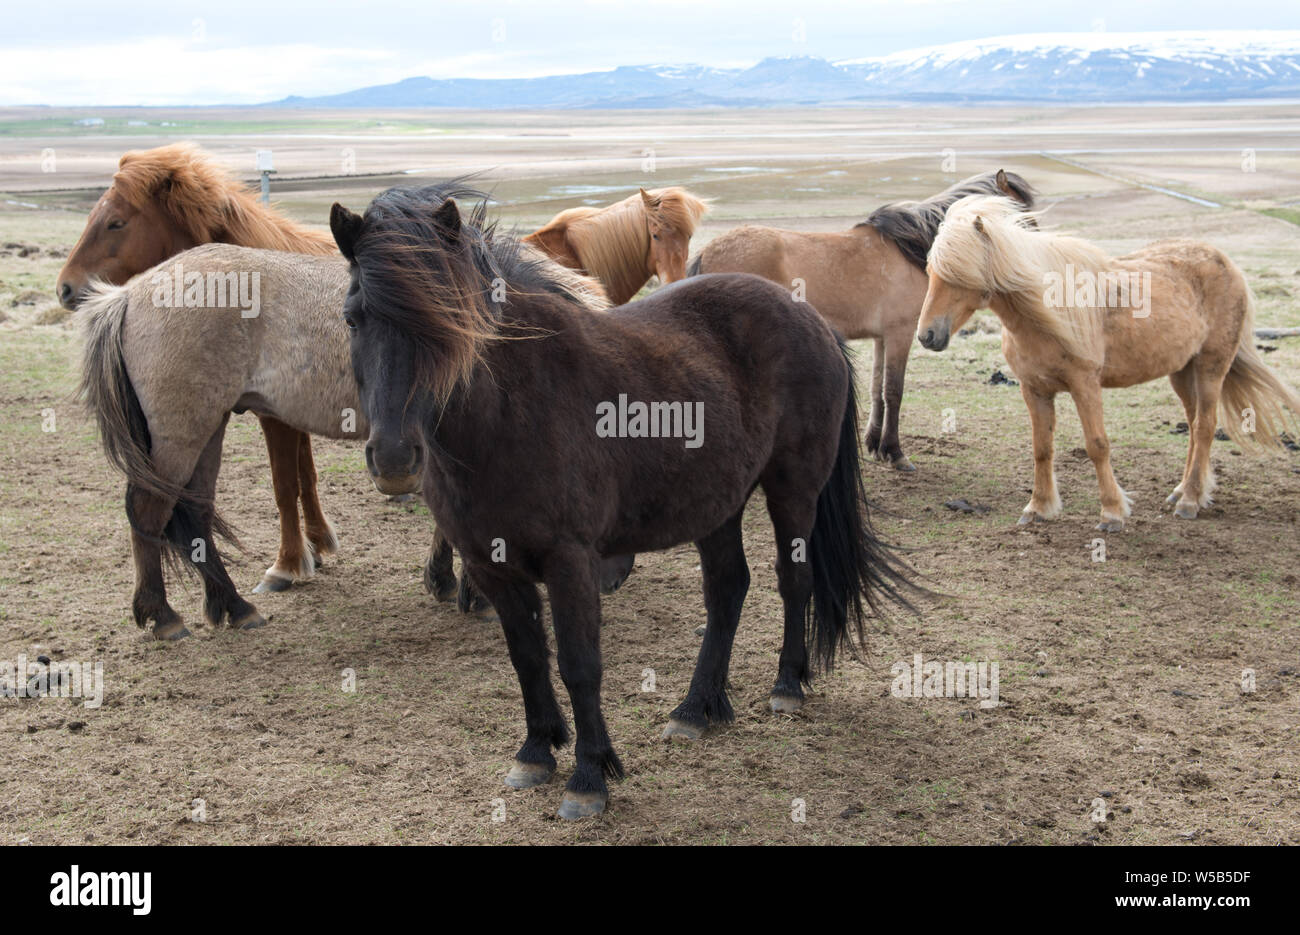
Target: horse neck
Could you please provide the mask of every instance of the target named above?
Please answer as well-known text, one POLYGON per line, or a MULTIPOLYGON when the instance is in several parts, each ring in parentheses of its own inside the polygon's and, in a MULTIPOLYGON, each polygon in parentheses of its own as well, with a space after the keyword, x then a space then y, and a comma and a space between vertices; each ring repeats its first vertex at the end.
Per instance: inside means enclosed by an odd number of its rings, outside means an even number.
POLYGON ((305 254, 328 255, 335 253, 337 249, 331 235, 308 228, 279 213, 264 208, 249 198, 236 197, 231 200, 225 213, 225 229, 214 239, 241 246, 305 254))

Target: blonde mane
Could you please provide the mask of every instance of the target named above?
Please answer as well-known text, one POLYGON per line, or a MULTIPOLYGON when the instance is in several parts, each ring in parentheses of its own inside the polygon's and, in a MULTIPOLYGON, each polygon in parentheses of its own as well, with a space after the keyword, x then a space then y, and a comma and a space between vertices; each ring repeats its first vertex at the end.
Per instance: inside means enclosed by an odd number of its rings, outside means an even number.
POLYGON ((1040 229, 1038 213, 1025 211, 1023 206, 1003 196, 965 196, 948 209, 928 257, 928 269, 949 285, 1007 298, 1014 313, 1027 324, 1057 339, 1070 354, 1085 360, 1100 362, 1104 358, 1103 333, 1105 305, 1080 306, 1068 301, 1058 306, 1047 304, 1048 283, 1055 277, 1066 277, 1067 270, 1096 276, 1112 269, 1114 260, 1093 244, 1079 238, 1040 229))
POLYGON ((241 181, 213 162, 209 156, 192 143, 177 143, 149 150, 126 152, 121 159, 110 190, 138 209, 155 202, 190 238, 199 243, 218 242, 289 252, 328 255, 338 250, 330 234, 303 226, 262 204, 241 181))
MULTIPOLYGON (((561 212, 547 227, 567 224, 569 242, 585 270, 605 284, 608 293, 634 295, 654 272, 647 267, 650 243, 643 196, 638 192, 621 201, 603 208, 580 207, 561 212)), ((708 209, 707 203, 678 186, 648 191, 660 220, 689 240, 696 228, 699 219, 708 209)))

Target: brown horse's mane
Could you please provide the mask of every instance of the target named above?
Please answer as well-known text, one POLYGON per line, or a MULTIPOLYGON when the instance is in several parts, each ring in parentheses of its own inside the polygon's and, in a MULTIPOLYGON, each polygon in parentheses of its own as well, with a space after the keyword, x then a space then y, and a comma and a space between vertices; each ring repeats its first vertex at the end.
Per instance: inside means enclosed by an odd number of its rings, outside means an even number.
MULTIPOLYGON (((639 192, 604 208, 581 207, 562 211, 547 227, 567 223, 569 241, 584 269, 609 287, 609 292, 634 294, 648 278, 646 263, 650 242, 645 217, 645 203, 639 192)), ((689 238, 693 235, 700 217, 709 209, 706 202, 679 186, 647 191, 662 221, 689 238)))
POLYGON ((367 209, 353 250, 367 315, 382 320, 408 338, 416 350, 417 383, 433 392, 439 403, 445 402, 456 388, 467 380, 481 361, 487 344, 502 337, 501 328, 507 322, 524 337, 538 333, 528 322, 510 319, 513 298, 551 296, 580 311, 605 311, 610 305, 598 281, 559 265, 542 252, 501 231, 487 216, 488 196, 457 179, 435 185, 392 188, 378 195, 367 209), (434 214, 451 199, 473 203, 468 209, 460 208, 460 222, 454 245, 434 214))
MULTIPOLYGON (((886 204, 875 210, 866 221, 861 222, 854 227, 870 226, 893 242, 913 266, 925 271, 928 254, 940 225, 949 207, 961 198, 972 195, 1005 195, 998 185, 995 172, 988 172, 968 178, 922 201, 905 201, 886 204)), ((1008 171, 1005 176, 1009 187, 1025 209, 1033 209, 1035 202, 1035 190, 1019 175, 1008 171)))
POLYGON ((126 152, 121 158, 111 189, 137 209, 154 202, 196 243, 224 242, 238 245, 291 252, 326 255, 338 251, 329 233, 303 226, 260 203, 242 182, 235 178, 194 144, 179 143, 148 150, 126 152))

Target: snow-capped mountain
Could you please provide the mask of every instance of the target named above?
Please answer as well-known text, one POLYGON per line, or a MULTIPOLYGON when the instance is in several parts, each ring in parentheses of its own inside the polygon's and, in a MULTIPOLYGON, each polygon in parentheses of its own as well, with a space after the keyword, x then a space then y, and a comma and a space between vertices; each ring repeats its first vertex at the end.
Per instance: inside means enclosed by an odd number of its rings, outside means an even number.
POLYGON ((688 65, 627 66, 608 71, 525 79, 433 79, 425 77, 323 97, 290 97, 270 105, 302 107, 458 107, 488 109, 750 106, 885 101, 1207 101, 1246 98, 1300 97, 1300 31, 1214 31, 1188 32, 1028 34, 973 40, 836 63, 808 57, 768 58, 746 69, 719 69, 688 65))
POLYGON ((1011 99, 1051 99, 1068 101, 1213 99, 1287 96, 1300 92, 1300 31, 1252 32, 1192 32, 1027 34, 961 42, 836 64, 878 90, 901 95, 945 95, 960 87, 966 96, 1011 99))

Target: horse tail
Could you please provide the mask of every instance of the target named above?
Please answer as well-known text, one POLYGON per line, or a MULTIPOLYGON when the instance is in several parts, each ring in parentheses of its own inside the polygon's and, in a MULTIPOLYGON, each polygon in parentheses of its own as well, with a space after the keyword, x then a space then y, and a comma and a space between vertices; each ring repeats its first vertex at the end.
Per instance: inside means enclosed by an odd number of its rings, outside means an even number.
POLYGON ((813 589, 805 631, 809 654, 824 669, 830 668, 841 645, 847 643, 851 652, 863 642, 865 608, 879 615, 887 602, 915 611, 906 594, 922 592, 911 580, 912 570, 894 555, 873 529, 860 465, 858 408, 854 366, 849 349, 842 340, 838 341, 849 379, 846 409, 841 424, 838 449, 830 477, 819 494, 815 520, 808 552, 813 574, 813 589))
POLYGON ((1254 342, 1255 305, 1250 290, 1246 287, 1247 311, 1242 323, 1237 352, 1223 383, 1220 400, 1223 426, 1231 439, 1243 447, 1270 448, 1283 446, 1282 431, 1289 427, 1295 435, 1296 441, 1300 441, 1300 395, 1284 383, 1265 363, 1254 342))
POLYGON ((698 254, 690 260, 687 267, 686 276, 689 277, 697 276, 701 273, 702 259, 702 254, 698 254))
MULTIPOLYGON (((130 303, 130 287, 93 282, 79 312, 85 334, 79 395, 97 422, 103 450, 110 464, 123 473, 127 481, 126 512, 133 529, 139 533, 133 507, 135 492, 143 492, 176 501, 160 542, 170 559, 188 558, 194 538, 202 538, 205 521, 215 533, 237 544, 233 530, 215 512, 212 502, 160 474, 151 459, 151 430, 126 367, 123 349, 125 319, 130 303)), ((176 561, 184 567, 194 569, 194 562, 176 561)), ((201 571, 208 572, 207 562, 198 564, 201 571)))

